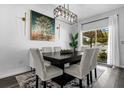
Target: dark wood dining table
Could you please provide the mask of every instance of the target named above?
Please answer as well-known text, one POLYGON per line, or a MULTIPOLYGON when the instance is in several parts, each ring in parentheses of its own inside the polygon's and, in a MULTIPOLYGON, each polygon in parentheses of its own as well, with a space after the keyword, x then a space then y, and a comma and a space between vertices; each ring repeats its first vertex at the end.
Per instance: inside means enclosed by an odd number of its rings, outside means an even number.
MULTIPOLYGON (((65 65, 67 64, 71 65, 76 63, 79 62, 80 62, 82 54, 82 52, 78 51, 77 52, 66 54, 62 54, 59 52, 55 52, 43 53, 43 55, 44 59, 50 62, 51 62, 51 64, 58 67, 62 69, 63 71, 64 72, 65 65)), ((52 80, 62 86, 64 86, 66 84, 68 84, 66 83, 74 79, 75 78, 71 76, 64 73, 63 76, 62 74, 62 76, 57 77, 53 79, 52 80)))

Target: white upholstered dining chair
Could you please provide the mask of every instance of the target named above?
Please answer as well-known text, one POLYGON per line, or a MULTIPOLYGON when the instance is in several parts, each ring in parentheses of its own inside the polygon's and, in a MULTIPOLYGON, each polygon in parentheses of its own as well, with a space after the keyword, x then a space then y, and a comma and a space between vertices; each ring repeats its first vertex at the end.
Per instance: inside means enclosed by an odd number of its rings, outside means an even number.
MULTIPOLYGON (((41 52, 43 53, 47 53, 52 52, 52 47, 42 47, 41 52)), ((46 66, 50 66, 52 64, 50 62, 45 60, 45 64, 46 66)))
POLYGON ((52 47, 42 47, 42 49, 41 49, 43 53, 53 52, 52 51, 52 47))
POLYGON ((81 46, 80 49, 80 51, 84 52, 86 50, 84 49, 89 49, 89 47, 81 46))
POLYGON ((45 89, 46 85, 46 81, 61 75, 63 74, 63 72, 60 68, 53 66, 52 65, 48 67, 44 65, 44 61, 43 56, 39 49, 31 49, 31 51, 34 61, 33 60, 34 64, 34 65, 36 73, 36 87, 38 87, 38 78, 40 78, 43 82, 43 86, 45 89))
POLYGON ((61 47, 53 47, 54 52, 60 52, 61 51, 61 47))
POLYGON ((92 58, 89 70, 90 70, 90 80, 92 85, 92 70, 94 70, 95 78, 97 78, 97 68, 96 70, 97 62, 97 55, 99 51, 99 48, 93 48, 94 50, 92 57, 92 58))
POLYGON ((82 80, 87 74, 87 83, 89 86, 89 76, 90 70, 89 72, 90 64, 92 59, 90 58, 92 58, 93 50, 94 49, 86 49, 82 55, 82 57, 80 63, 81 64, 76 64, 72 65, 69 67, 64 69, 64 72, 79 79, 80 87, 82 87, 82 80))

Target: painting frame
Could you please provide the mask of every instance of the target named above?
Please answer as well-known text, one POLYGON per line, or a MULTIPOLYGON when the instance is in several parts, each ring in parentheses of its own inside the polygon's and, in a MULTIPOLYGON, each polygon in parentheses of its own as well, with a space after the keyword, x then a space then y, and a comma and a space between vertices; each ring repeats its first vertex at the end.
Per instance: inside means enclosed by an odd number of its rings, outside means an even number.
POLYGON ((30 40, 39 41, 55 41, 55 19, 43 14, 33 10, 30 10, 30 40))

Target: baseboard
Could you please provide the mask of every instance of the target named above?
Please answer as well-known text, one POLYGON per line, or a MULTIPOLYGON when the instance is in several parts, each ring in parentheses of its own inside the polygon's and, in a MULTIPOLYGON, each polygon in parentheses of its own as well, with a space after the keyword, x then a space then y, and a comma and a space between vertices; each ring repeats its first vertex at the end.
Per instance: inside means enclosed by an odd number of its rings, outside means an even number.
POLYGON ((116 66, 119 68, 124 68, 124 66, 116 66))
POLYGON ((100 63, 99 61, 98 65, 105 66, 111 68, 112 68, 112 65, 111 65, 104 63, 100 63))
MULTIPOLYGON (((101 65, 106 66, 112 68, 113 66, 109 64, 103 63, 98 62, 98 65, 101 65)), ((124 68, 124 66, 122 65, 118 66, 116 66, 114 67, 120 68, 124 68)))
POLYGON ((12 76, 26 72, 32 70, 28 67, 21 67, 23 68, 12 69, 14 70, 7 71, 1 74, 0 72, 0 79, 5 78, 11 76, 12 76))

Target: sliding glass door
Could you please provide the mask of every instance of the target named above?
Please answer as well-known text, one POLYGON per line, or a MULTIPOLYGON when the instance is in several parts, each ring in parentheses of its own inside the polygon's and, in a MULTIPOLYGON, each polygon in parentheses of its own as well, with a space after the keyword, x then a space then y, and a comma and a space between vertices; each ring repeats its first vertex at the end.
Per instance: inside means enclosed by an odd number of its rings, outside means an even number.
POLYGON ((109 31, 108 27, 103 27, 105 28, 101 28, 87 31, 83 31, 82 34, 82 46, 85 47, 98 47, 100 50, 98 54, 97 61, 101 63, 107 63, 107 59, 108 47, 108 35, 109 31))

